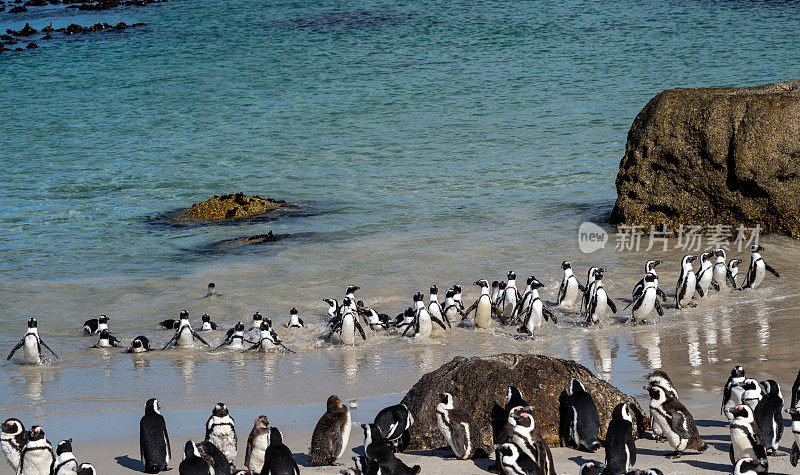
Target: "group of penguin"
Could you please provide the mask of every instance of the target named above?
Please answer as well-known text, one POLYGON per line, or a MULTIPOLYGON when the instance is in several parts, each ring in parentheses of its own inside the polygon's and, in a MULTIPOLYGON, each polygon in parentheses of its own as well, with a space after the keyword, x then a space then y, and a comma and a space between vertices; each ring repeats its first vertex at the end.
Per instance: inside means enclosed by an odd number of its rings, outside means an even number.
POLYGON ((95 469, 91 463, 78 463, 72 448, 72 439, 61 440, 54 450, 52 444, 46 439, 43 427, 35 425, 26 431, 22 422, 14 417, 4 421, 0 427, 0 446, 7 461, 17 475, 96 475, 95 469))

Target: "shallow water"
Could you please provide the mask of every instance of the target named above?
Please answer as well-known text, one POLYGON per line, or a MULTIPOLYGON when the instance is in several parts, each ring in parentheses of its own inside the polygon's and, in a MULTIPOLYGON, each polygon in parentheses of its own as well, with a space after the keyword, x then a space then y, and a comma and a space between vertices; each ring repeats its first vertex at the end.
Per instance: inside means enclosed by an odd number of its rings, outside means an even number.
MULTIPOLYGON (((78 335, 83 320, 104 313, 111 317, 111 329, 124 340, 146 333, 157 347, 170 337, 155 324, 187 307, 195 320, 205 311, 226 327, 259 311, 280 322, 295 305, 305 320, 319 326, 325 297, 340 297, 345 285, 356 282, 366 303, 393 316, 408 305, 414 291, 461 282, 471 302, 476 278, 500 279, 513 267, 521 280, 532 272, 548 285, 544 297, 553 300, 560 278, 559 261, 570 258, 581 275, 590 263, 608 267, 607 287, 614 298, 625 299, 641 273, 644 253, 582 255, 577 249, 576 230, 581 221, 602 221, 613 207, 615 175, 630 123, 647 100, 662 89, 679 86, 748 85, 796 78, 800 69, 793 32, 798 5, 779 2, 537 2, 502 2, 456 6, 433 3, 321 2, 305 5, 282 2, 192 2, 173 0, 160 5, 95 13, 39 9, 30 23, 34 26, 145 21, 144 30, 59 40, 30 53, 0 56, 2 192, 0 196, 0 275, 4 291, 0 314, 0 349, 9 350, 23 334, 26 316, 37 315, 43 336, 63 358, 51 366, 30 368, 13 361, 0 364, 7 390, 0 394, 0 413, 25 417, 138 407, 155 394, 169 407, 204 408, 220 399, 253 407, 319 402, 333 392, 347 398, 403 392, 422 374, 455 357, 512 351, 539 352, 576 359, 629 392, 639 391, 642 374, 661 365, 686 385, 716 389, 735 361, 790 381, 795 370, 792 353, 800 303, 796 294, 798 245, 782 238, 765 238, 765 256, 783 275, 757 291, 710 298, 696 309, 668 313, 657 325, 636 327, 611 323, 589 329, 571 324, 580 318, 564 313, 558 327, 546 324, 534 342, 514 340, 514 329, 478 332, 462 328, 424 343, 374 337, 354 348, 317 346, 318 329, 280 335, 298 354, 252 355, 170 351, 140 357, 87 349, 94 341, 78 335), (254 223, 176 228, 157 223, 162 214, 213 195, 240 190, 298 203, 305 214, 254 223), (242 251, 208 250, 212 242, 271 231, 293 237, 242 251), (224 297, 203 299, 207 282, 214 281, 224 297)), ((662 288, 672 290, 680 252, 664 253, 662 288)), ((0 12, 0 29, 22 27, 19 17, 0 12)))

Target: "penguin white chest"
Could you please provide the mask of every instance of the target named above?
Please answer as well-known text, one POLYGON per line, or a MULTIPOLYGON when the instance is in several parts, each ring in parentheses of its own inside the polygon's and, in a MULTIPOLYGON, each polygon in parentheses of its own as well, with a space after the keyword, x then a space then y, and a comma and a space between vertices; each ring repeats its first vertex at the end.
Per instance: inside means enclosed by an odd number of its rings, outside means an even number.
POLYGON ((477 306, 475 318, 475 323, 478 328, 489 328, 491 319, 491 303, 488 295, 486 295, 481 297, 479 302, 477 306))
POLYGON ((37 475, 50 474, 51 465, 53 461, 53 457, 52 454, 48 448, 39 449, 27 452, 22 463, 20 475, 37 475))
POLYGON ((595 311, 595 315, 599 316, 603 316, 607 314, 609 309, 608 303, 608 298, 606 292, 602 286, 596 288, 596 300, 597 302, 595 311))
POLYGON ((639 322, 643 321, 653 310, 655 306, 656 296, 655 288, 647 288, 641 300, 641 304, 638 308, 634 308, 632 314, 634 321, 639 322))
POLYGON ((270 442, 269 431, 268 431, 254 438, 250 452, 250 459, 247 468, 257 473, 260 473, 264 464, 264 458, 265 452, 268 447, 270 442))
POLYGON ((16 443, 14 443, 12 438, 4 435, 0 442, 0 446, 5 457, 9 464, 16 470, 20 463, 21 447, 17 447, 16 443))
POLYGON ((436 415, 437 425, 440 431, 447 441, 448 445, 452 445, 452 436, 451 431, 449 425, 449 421, 445 415, 441 411, 437 410, 436 415))
POLYGON ((24 351, 25 357, 27 362, 33 364, 41 364, 41 355, 40 355, 38 339, 35 335, 31 334, 25 335, 24 344, 24 351))
POLYGON ((223 454, 231 461, 235 461, 236 455, 235 432, 233 426, 233 420, 229 416, 222 418, 214 417, 211 422, 212 429, 209 435, 208 440, 218 447, 223 454))
POLYGON ((348 345, 353 345, 355 342, 355 329, 354 322, 352 318, 346 318, 342 320, 342 325, 340 333, 340 337, 341 343, 348 345))
POLYGON ((510 320, 515 314, 517 303, 516 287, 509 287, 505 290, 505 294, 503 300, 503 315, 506 320, 510 320))
POLYGON ((243 347, 243 337, 234 336, 231 340, 229 347, 231 349, 242 349, 243 347))
POLYGON ((731 427, 731 444, 733 451, 735 460, 739 460, 746 457, 757 459, 753 445, 752 445, 748 436, 748 431, 744 429, 736 427, 731 427))
POLYGON ((178 338, 177 336, 176 341, 176 345, 184 347, 193 347, 194 345, 193 336, 191 330, 188 326, 185 326, 179 330, 178 338))
POLYGON ((755 263, 755 275, 751 287, 755 288, 759 286, 763 280, 765 275, 765 265, 763 259, 758 259, 755 263))
POLYGON ((531 307, 531 311, 527 326, 527 328, 531 333, 542 326, 542 303, 540 299, 537 299, 532 302, 531 307))
POLYGON ((727 267, 724 261, 715 263, 713 270, 713 280, 719 285, 721 290, 726 285, 727 267))
POLYGON ((432 324, 431 320, 430 315, 425 309, 420 310, 418 318, 419 322, 419 330, 415 337, 422 338, 427 338, 431 335, 432 331, 432 324))
POLYGON ((691 300, 695 293, 696 283, 696 276, 693 271, 689 271, 685 277, 682 284, 683 284, 679 290, 679 292, 682 296, 678 302, 682 305, 687 305, 691 300))
POLYGON ((564 298, 561 303, 561 307, 572 307, 577 297, 579 292, 578 283, 575 278, 571 278, 567 280, 565 293, 564 298))
POLYGON ((67 475, 74 474, 78 466, 77 461, 75 458, 73 453, 69 452, 70 453, 65 453, 58 456, 55 465, 58 469, 54 475, 67 475))
POLYGON ((337 454, 337 459, 341 457, 346 452, 349 441, 349 438, 352 426, 352 423, 350 411, 348 409, 346 416, 346 421, 342 430, 342 444, 341 449, 338 455, 337 454))

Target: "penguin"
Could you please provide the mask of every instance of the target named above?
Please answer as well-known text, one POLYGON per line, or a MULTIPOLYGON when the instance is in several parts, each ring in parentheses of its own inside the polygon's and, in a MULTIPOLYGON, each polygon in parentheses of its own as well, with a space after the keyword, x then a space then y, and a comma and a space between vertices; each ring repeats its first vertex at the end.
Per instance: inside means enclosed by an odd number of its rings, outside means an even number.
POLYGON ((269 445, 264 454, 265 463, 260 473, 262 475, 299 475, 300 471, 291 451, 283 442, 282 432, 273 426, 270 430, 269 445))
POLYGON ((19 420, 14 418, 9 418, 0 425, 0 447, 8 463, 16 473, 20 463, 21 455, 27 441, 27 432, 24 427, 23 423, 19 420))
MULTIPOLYGON (((445 321, 450 322, 455 321, 460 312, 459 308, 454 299, 455 291, 452 289, 447 289, 445 293, 445 299, 442 311, 445 321)), ((451 325, 448 322, 448 326, 451 325)))
POLYGON ((97 475, 97 473, 94 467, 91 463, 82 463, 77 469, 75 473, 75 475, 97 475))
POLYGON ((290 320, 286 327, 293 328, 301 328, 305 326, 303 320, 299 318, 297 308, 293 307, 290 311, 290 320))
POLYGON ((325 339, 329 340, 333 334, 338 332, 340 343, 347 345, 355 345, 355 332, 358 331, 363 340, 366 341, 366 335, 357 318, 355 312, 351 310, 350 300, 349 297, 344 297, 342 307, 342 315, 333 326, 325 339))
POLYGON ((489 328, 490 326, 492 311, 492 305, 490 300, 489 285, 487 281, 483 279, 475 282, 475 285, 481 287, 481 294, 478 298, 467 310, 462 312, 462 321, 466 319, 474 309, 475 315, 474 319, 475 325, 479 328, 489 328))
POLYGON ((447 326, 447 329, 451 329, 451 323, 444 311, 441 305, 438 301, 438 289, 436 285, 432 285, 430 288, 430 294, 429 301, 427 309, 429 314, 431 315, 432 319, 437 319, 444 322, 447 326))
POLYGON ((414 331, 412 336, 419 339, 424 339, 430 337, 433 328, 432 323, 435 322, 443 329, 447 329, 444 323, 439 319, 429 313, 423 302, 424 297, 421 292, 417 292, 413 297, 414 301, 415 316, 413 325, 409 325, 403 333, 402 336, 406 336, 409 331, 413 328, 414 331))
POLYGON ((754 460, 753 458, 747 457, 737 461, 734 467, 733 475, 749 475, 766 474, 768 471, 768 462, 766 458, 754 460))
MULTIPOLYGON (((464 460, 487 455, 483 446, 479 428, 468 411, 460 407, 457 399, 451 393, 437 393, 439 401, 436 407, 436 417, 438 428, 455 454, 455 457, 464 460)), ((486 282, 487 296, 488 300, 488 282, 486 282)))
POLYGON ((101 315, 95 319, 90 319, 85 322, 82 330, 85 336, 97 334, 103 329, 108 330, 108 317, 105 315, 101 315))
MULTIPOLYGON (((790 415, 792 421, 791 424, 791 428, 794 438, 790 452, 790 462, 794 468, 796 467, 800 458, 800 406, 794 406, 789 408, 785 411, 790 415)), ((5 445, 4 447, 4 453, 5 451, 5 445)), ((5 435, 5 428, 4 433, 5 435)))
POLYGON ((561 266, 563 271, 563 277, 559 289, 557 300, 557 306, 564 308, 567 307, 573 307, 579 293, 585 293, 586 289, 578 280, 574 274, 571 265, 569 261, 563 261, 561 266))
POLYGON ((206 423, 205 441, 212 443, 220 450, 232 466, 235 462, 237 451, 237 437, 235 429, 235 421, 230 415, 226 404, 220 402, 215 405, 209 418, 206 423))
POLYGON ((663 434, 674 451, 666 456, 670 458, 679 458, 682 452, 688 449, 704 452, 708 447, 700 438, 697 427, 691 414, 683 404, 659 386, 646 386, 651 399, 649 405, 651 416, 655 423, 659 425, 663 434))
POLYGON ((24 352, 26 360, 29 364, 37 365, 42 364, 42 358, 41 345, 47 349, 58 359, 58 355, 41 339, 38 333, 38 324, 36 318, 30 317, 27 324, 28 329, 25 335, 11 351, 7 357, 9 361, 19 348, 24 347, 24 352))
POLYGON ((498 284, 498 295, 496 300, 492 307, 492 313, 493 317, 498 317, 496 318, 501 319, 502 311, 501 305, 505 294, 506 286, 507 285, 505 281, 500 281, 498 284))
POLYGON ((333 319, 337 318, 340 314, 339 313, 339 305, 337 299, 327 299, 327 298, 322 301, 329 305, 326 312, 329 323, 333 319))
POLYGON ((599 475, 603 474, 606 467, 604 463, 592 461, 583 464, 579 469, 579 475, 599 475))
POLYGON ((594 452, 600 448, 598 437, 600 425, 599 414, 594 400, 579 380, 572 378, 569 383, 561 399, 561 434, 567 445, 590 452, 594 452))
POLYGON ((612 314, 616 314, 617 310, 616 306, 612 299, 607 295, 602 282, 604 270, 599 269, 595 271, 594 280, 591 285, 591 294, 586 309, 586 322, 592 324, 596 324, 600 322, 600 318, 605 315, 609 309, 612 314))
POLYGON ((517 445, 513 443, 503 443, 498 452, 501 456, 501 465, 505 473, 512 475, 544 475, 542 468, 530 457, 522 451, 517 445))
POLYGON ((356 305, 355 292, 361 288, 353 285, 349 285, 345 291, 345 298, 343 299, 342 306, 340 309, 340 315, 342 315, 345 307, 348 306, 355 315, 357 311, 356 305), (345 304, 345 299, 349 299, 349 304, 345 304))
POLYGON ((709 288, 712 284, 716 285, 715 290, 719 291, 719 286, 713 282, 713 270, 714 264, 712 264, 711 259, 714 254, 711 252, 703 252, 700 256, 701 265, 699 270, 696 275, 696 293, 702 297, 709 294, 709 288))
POLYGON ((741 403, 741 395, 744 390, 741 385, 745 380, 745 371, 743 367, 739 365, 733 366, 733 368, 723 390, 723 396, 720 413, 722 414, 726 409, 741 403))
POLYGON ((364 452, 367 456, 368 460, 371 460, 368 453, 369 447, 375 443, 383 443, 388 442, 383 438, 381 429, 374 423, 370 424, 363 424, 362 422, 361 426, 364 433, 364 437, 363 444, 364 452))
POLYGON ((161 414, 158 399, 152 398, 147 401, 145 408, 145 414, 140 421, 140 456, 146 473, 157 473, 161 471, 169 470, 168 464, 171 458, 171 449, 165 421, 161 414))
POLYGON ((239 350, 244 348, 244 342, 253 343, 253 342, 245 338, 245 328, 243 322, 237 322, 234 326, 226 332, 226 336, 223 342, 214 349, 217 350, 223 346, 226 346, 230 349, 239 350))
POLYGON ((528 405, 521 390, 514 386, 508 386, 505 405, 501 407, 495 403, 490 414, 490 422, 492 427, 493 443, 493 448, 495 452, 495 464, 494 468, 502 473, 501 466, 502 454, 500 454, 500 449, 503 443, 509 442, 513 442, 513 429, 516 423, 515 419, 510 416, 512 410, 518 407, 524 407, 528 405))
POLYGON ((212 322, 209 314, 206 313, 201 316, 202 326, 200 331, 210 331, 214 330, 214 331, 218 329, 218 325, 216 323, 212 322))
POLYGON ((532 412, 532 407, 528 406, 524 408, 519 407, 512 409, 510 416, 515 419, 515 424, 513 428, 513 442, 539 465, 545 474, 550 475, 556 475, 552 455, 549 447, 536 428, 532 412))
POLYGON ((762 398, 763 396, 762 388, 756 380, 748 377, 741 385, 741 388, 745 391, 741 392, 740 403, 748 405, 753 411, 762 398))
POLYGON ((748 405, 741 404, 725 410, 729 414, 730 424, 730 435, 731 443, 729 452, 731 464, 735 465, 737 461, 743 458, 762 459, 766 459, 767 457, 765 444, 763 436, 754 418, 752 409, 748 405))
POLYGON ((166 319, 158 323, 163 328, 169 330, 176 330, 178 327, 179 321, 174 319, 166 319))
POLYGON ((414 418, 408 408, 405 404, 396 404, 383 409, 375 416, 374 423, 379 429, 385 440, 392 444, 396 451, 403 452, 410 441, 410 429, 414 422, 414 418))
POLYGON ((261 352, 267 352, 278 349, 280 347, 288 351, 293 352, 285 347, 275 331, 273 329, 271 325, 271 321, 269 318, 265 318, 261 324, 259 339, 250 347, 244 350, 245 352, 255 350, 261 352))
POLYGON ((56 448, 56 456, 52 471, 53 475, 73 475, 78 468, 78 464, 73 452, 72 445, 72 438, 60 441, 56 448))
POLYGON ((590 267, 587 273, 587 282, 584 286, 585 290, 582 296, 580 311, 584 312, 586 307, 588 304, 591 297, 592 291, 592 285, 595 280, 595 272, 599 270, 602 272, 606 272, 604 268, 594 267, 590 267))
POLYGON ((517 308, 521 300, 521 296, 516 286, 516 275, 513 270, 508 272, 507 277, 508 279, 505 290, 502 295, 498 296, 499 302, 495 306, 501 309, 500 316, 501 320, 504 325, 513 323, 516 320, 517 308))
POLYGON ((663 475, 663 472, 661 470, 654 468, 649 468, 651 469, 639 470, 632 470, 625 473, 625 475, 663 475))
POLYGON ((520 318, 522 319, 522 325, 518 330, 519 333, 525 333, 533 337, 535 330, 542 326, 542 317, 545 320, 551 320, 557 324, 556 316, 545 306, 539 296, 538 289, 545 286, 532 275, 527 280, 527 287, 525 295, 520 301, 527 304, 526 308, 521 308, 520 318))
POLYGON ((765 270, 768 271, 778 278, 780 277, 777 271, 764 261, 759 252, 764 250, 764 247, 757 244, 752 244, 750 247, 751 259, 747 274, 741 288, 744 289, 749 288, 756 289, 761 283, 765 275, 765 270))
POLYGON ((28 431, 26 444, 21 453, 20 460, 20 464, 17 470, 17 475, 35 475, 50 474, 55 462, 52 444, 46 439, 44 431, 41 426, 34 426, 28 431))
MULTIPOLYGON (((666 300, 666 296, 663 291, 659 288, 658 281, 658 276, 655 268, 663 262, 660 260, 648 260, 645 264, 645 277, 649 274, 653 274, 655 278, 654 284, 656 288, 657 295, 665 302, 666 300)), ((630 306, 641 294, 645 290, 646 282, 646 278, 642 278, 634 287, 630 306)))
POLYGON ((465 307, 462 301, 462 287, 455 283, 452 287, 454 294, 453 298, 459 309, 463 314, 465 307))
MULTIPOLYGON (((680 275, 676 285, 676 308, 680 309, 689 304, 694 295, 697 291, 696 276, 693 270, 692 263, 698 257, 691 255, 687 255, 683 257, 681 266, 682 266, 680 275)), ((702 293, 700 296, 703 297, 702 293)))
POLYGON ((102 330, 99 335, 100 335, 98 341, 92 348, 101 348, 120 347, 124 345, 120 342, 117 338, 110 334, 108 330, 102 330))
POLYGON ((183 454, 183 459, 179 466, 179 471, 180 475, 214 475, 214 471, 213 468, 206 459, 202 457, 196 444, 191 439, 185 443, 183 454))
POLYGON ((782 413, 784 400, 778 383, 774 380, 765 380, 760 383, 764 390, 765 394, 757 404, 754 410, 754 417, 764 437, 767 455, 773 456, 777 453, 784 430, 784 425, 782 413))
POLYGON ((497 304, 497 302, 499 294, 499 282, 496 280, 492 282, 491 286, 490 299, 493 306, 497 304))
POLYGON ((380 475, 380 469, 377 462, 370 462, 366 456, 353 456, 352 459, 354 464, 354 468, 344 470, 340 470, 339 474, 346 475, 380 475))
POLYGON ((210 282, 207 286, 207 291, 205 296, 203 297, 205 298, 213 296, 218 297, 222 296, 223 295, 217 292, 216 291, 216 286, 214 282, 210 282))
POLYGON ((736 282, 736 278, 739 272, 739 265, 744 261, 741 259, 731 259, 728 263, 728 269, 730 272, 733 288, 738 289, 736 282))
POLYGON ((259 312, 255 312, 252 317, 251 326, 248 330, 249 332, 253 332, 254 331, 259 332, 264 318, 262 314, 259 312))
POLYGON ((368 425, 362 424, 365 434, 365 454, 367 460, 374 463, 368 465, 377 464, 378 473, 405 475, 411 475, 419 473, 421 469, 418 465, 410 468, 396 457, 391 447, 391 443, 383 437, 379 428, 373 424, 368 425))
POLYGON ((633 303, 631 320, 637 324, 646 323, 648 317, 655 308, 658 316, 663 316, 664 312, 658 297, 657 278, 655 274, 649 273, 644 277, 645 287, 633 303))
POLYGON ((660 369, 657 369, 647 375, 648 384, 652 386, 653 385, 659 386, 674 397, 676 399, 678 399, 678 394, 670 378, 666 372, 660 369))
POLYGON ((346 451, 351 430, 351 416, 349 410, 335 394, 327 399, 327 411, 319 420, 313 432, 311 442, 308 461, 312 466, 333 465, 346 451))
POLYGON ((230 475, 230 472, 233 466, 228 459, 216 445, 207 441, 203 441, 196 444, 200 456, 206 460, 213 470, 213 475, 230 475))
POLYGON ((605 448, 605 462, 608 472, 614 474, 627 472, 636 464, 636 448, 632 433, 633 433, 633 421, 627 403, 620 403, 613 409, 612 416, 606 433, 605 448))
POLYGON ((357 310, 358 314, 370 327, 374 331, 378 329, 388 329, 392 324, 390 315, 379 313, 372 308, 366 307, 363 301, 359 300, 357 303, 357 310))
POLYGON ((134 338, 129 349, 125 352, 130 353, 140 353, 144 352, 151 351, 149 340, 146 336, 141 335, 134 338))
POLYGON ((248 438, 245 454, 245 467, 255 473, 260 473, 264 464, 264 455, 266 450, 270 444, 271 427, 268 419, 266 415, 260 415, 255 420, 251 431, 248 438))
POLYGON ((164 350, 174 343, 175 346, 184 347, 193 347, 195 338, 207 346, 210 346, 207 341, 200 336, 197 332, 193 330, 189 321, 189 315, 186 310, 182 310, 180 314, 180 321, 173 337, 165 344, 162 350, 164 350))
MULTIPOLYGON (((715 249, 714 254, 716 258, 713 268, 712 273, 713 282, 716 284, 715 288, 721 289, 727 287, 736 288, 736 283, 726 260, 727 259, 725 250, 720 248, 721 249, 715 249)), ((731 260, 732 263, 737 260, 731 260)), ((735 265, 738 266, 738 261, 735 265)))

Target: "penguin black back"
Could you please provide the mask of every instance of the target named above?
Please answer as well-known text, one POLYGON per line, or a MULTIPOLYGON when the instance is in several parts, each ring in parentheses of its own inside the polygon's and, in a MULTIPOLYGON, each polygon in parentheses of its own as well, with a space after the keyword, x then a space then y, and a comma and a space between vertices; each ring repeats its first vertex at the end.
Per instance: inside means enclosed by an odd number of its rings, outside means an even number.
POLYGON ((183 459, 179 466, 179 471, 180 475, 210 475, 214 473, 212 466, 201 454, 198 448, 193 441, 189 440, 184 446, 183 459))
POLYGON ((140 421, 140 456, 146 473, 156 473, 167 470, 171 455, 170 444, 165 421, 160 412, 159 402, 155 397, 146 402, 145 414, 140 421))
POLYGON ((312 466, 331 465, 344 453, 349 437, 351 426, 350 412, 337 396, 333 395, 328 398, 326 412, 319 420, 313 432, 309 454, 309 462, 312 466))
POLYGON ((598 437, 600 424, 598 411, 593 398, 586 390, 582 383, 576 379, 571 379, 567 388, 561 399, 561 421, 560 426, 562 439, 580 449, 593 452, 600 448, 598 437))
POLYGON ((266 450, 264 457, 265 461, 262 469, 259 475, 299 475, 300 471, 291 451, 283 442, 281 432, 275 427, 271 427, 270 432, 270 444, 266 450))
POLYGON ((612 419, 609 424, 606 435, 605 446, 605 462, 610 473, 623 473, 628 471, 636 462, 636 448, 632 433, 633 429, 632 418, 626 403, 621 403, 616 406, 612 413, 612 419))
POLYGON ((230 475, 231 466, 227 458, 217 446, 208 441, 203 441, 196 444, 199 453, 209 464, 214 470, 214 475, 230 475))

